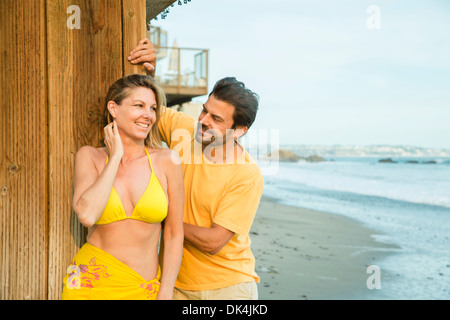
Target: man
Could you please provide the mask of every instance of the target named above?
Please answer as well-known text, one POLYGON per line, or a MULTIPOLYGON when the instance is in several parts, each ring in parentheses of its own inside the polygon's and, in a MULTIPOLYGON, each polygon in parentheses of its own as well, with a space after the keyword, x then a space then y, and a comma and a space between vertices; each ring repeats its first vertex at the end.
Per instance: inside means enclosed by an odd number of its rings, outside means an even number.
MULTIPOLYGON (((182 262, 174 290, 174 299, 213 299, 217 300, 238 299, 258 299, 257 284, 259 278, 255 271, 255 259, 250 248, 249 232, 263 191, 263 177, 258 167, 248 153, 236 140, 244 135, 255 120, 258 107, 258 97, 242 83, 231 77, 218 80, 203 107, 197 122, 186 114, 167 108, 161 116, 159 127, 162 140, 172 149, 178 152, 181 158, 185 187, 184 231, 185 239, 182 262)), ((143 63, 149 74, 154 75, 156 60, 152 43, 145 39, 131 53, 129 59, 132 63, 143 63)))

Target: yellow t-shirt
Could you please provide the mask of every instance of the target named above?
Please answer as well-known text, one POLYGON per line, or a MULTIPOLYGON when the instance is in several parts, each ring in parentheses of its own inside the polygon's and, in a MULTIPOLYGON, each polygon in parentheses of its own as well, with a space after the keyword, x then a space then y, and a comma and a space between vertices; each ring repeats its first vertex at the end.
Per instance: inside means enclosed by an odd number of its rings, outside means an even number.
POLYGON ((263 177, 259 168, 249 154, 244 150, 236 163, 230 164, 215 164, 208 160, 201 152, 201 146, 194 138, 196 121, 186 114, 167 108, 160 120, 159 127, 162 138, 170 148, 178 152, 182 161, 185 189, 185 199, 184 222, 203 227, 210 227, 213 222, 235 233, 231 240, 214 256, 201 251, 189 244, 185 243, 183 253, 183 257, 176 284, 177 288, 188 290, 209 290, 221 288, 248 281, 254 281, 259 282, 259 278, 255 271, 255 259, 250 248, 251 241, 248 235, 263 191, 263 177))

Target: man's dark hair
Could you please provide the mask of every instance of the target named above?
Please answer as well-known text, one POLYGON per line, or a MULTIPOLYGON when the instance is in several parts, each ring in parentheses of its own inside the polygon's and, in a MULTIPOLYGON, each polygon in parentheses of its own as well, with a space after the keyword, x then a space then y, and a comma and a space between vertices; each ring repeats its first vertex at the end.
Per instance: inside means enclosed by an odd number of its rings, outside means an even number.
POLYGON ((235 108, 233 115, 233 129, 239 126, 246 126, 248 129, 253 124, 258 110, 259 96, 246 87, 244 83, 239 81, 234 77, 226 77, 216 82, 214 87, 209 96, 214 95, 215 98, 219 100, 233 105, 235 108))

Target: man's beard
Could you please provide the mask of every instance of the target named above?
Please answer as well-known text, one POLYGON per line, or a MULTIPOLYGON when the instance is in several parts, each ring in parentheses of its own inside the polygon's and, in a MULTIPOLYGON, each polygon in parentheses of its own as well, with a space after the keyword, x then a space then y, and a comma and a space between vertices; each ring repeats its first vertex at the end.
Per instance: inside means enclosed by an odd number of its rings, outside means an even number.
POLYGON ((197 130, 195 136, 196 141, 200 143, 204 146, 208 146, 215 147, 222 146, 228 142, 234 144, 233 133, 235 129, 227 129, 225 136, 219 131, 211 129, 208 129, 199 122, 197 125, 197 130), (204 132, 206 133, 202 133, 202 129, 204 132))

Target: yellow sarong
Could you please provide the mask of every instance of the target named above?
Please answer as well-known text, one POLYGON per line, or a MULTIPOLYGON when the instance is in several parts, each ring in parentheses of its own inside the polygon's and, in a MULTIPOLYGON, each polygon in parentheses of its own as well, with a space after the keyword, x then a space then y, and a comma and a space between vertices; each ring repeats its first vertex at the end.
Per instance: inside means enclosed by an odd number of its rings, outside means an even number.
POLYGON ((158 273, 155 279, 147 281, 135 271, 125 264, 110 254, 86 242, 78 252, 68 268, 63 284, 62 300, 155 300, 160 288, 161 271, 158 267, 158 273))

